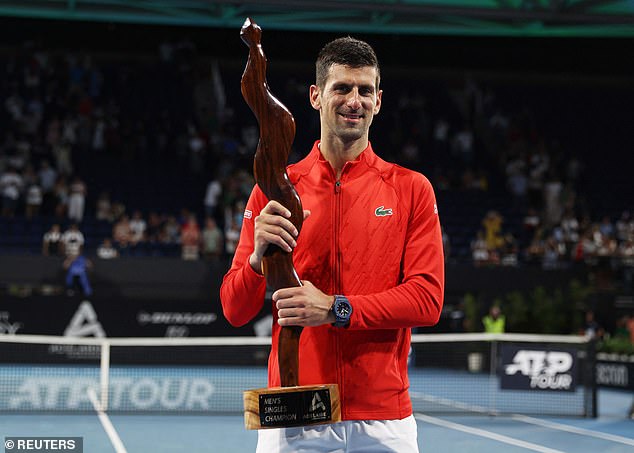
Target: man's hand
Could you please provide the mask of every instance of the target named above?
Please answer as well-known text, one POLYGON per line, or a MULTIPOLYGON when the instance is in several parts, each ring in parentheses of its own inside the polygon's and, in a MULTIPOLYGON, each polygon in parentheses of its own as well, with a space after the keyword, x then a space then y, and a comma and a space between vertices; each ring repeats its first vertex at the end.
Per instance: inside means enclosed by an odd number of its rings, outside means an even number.
POLYGON ((330 310, 334 301, 334 296, 325 294, 309 281, 302 281, 303 286, 297 287, 279 289, 273 293, 272 298, 275 303, 278 310, 278 324, 281 326, 318 326, 324 324, 330 324, 336 321, 334 315, 330 310))
MULTIPOLYGON (((291 212, 278 202, 273 200, 268 202, 254 221, 254 250, 249 259, 249 263, 256 272, 262 273, 261 267, 264 254, 269 244, 274 244, 280 247, 287 252, 291 252, 296 245, 296 239, 298 235, 298 231, 290 220, 291 212)), ((304 209, 304 220, 310 215, 310 211, 304 209)))

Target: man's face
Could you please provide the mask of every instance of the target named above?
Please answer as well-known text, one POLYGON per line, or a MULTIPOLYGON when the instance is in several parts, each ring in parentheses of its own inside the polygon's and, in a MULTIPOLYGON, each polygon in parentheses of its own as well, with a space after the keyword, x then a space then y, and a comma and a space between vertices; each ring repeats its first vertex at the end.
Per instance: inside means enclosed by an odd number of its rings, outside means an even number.
POLYGON ((368 137, 368 132, 373 118, 380 110, 382 91, 378 90, 376 68, 370 66, 357 68, 351 68, 343 65, 335 64, 331 68, 323 90, 314 84, 310 89, 310 98, 312 107, 320 111, 322 134, 322 140, 333 136, 346 143, 368 137))

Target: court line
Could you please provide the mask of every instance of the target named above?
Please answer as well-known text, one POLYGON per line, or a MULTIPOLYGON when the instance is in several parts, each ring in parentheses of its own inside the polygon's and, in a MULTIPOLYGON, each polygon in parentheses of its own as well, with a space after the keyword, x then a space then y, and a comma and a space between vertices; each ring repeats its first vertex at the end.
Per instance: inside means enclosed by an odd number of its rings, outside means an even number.
POLYGON ((565 452, 540 445, 524 441, 489 431, 471 427, 453 422, 425 415, 419 413, 415 413, 415 418, 418 420, 439 426, 491 439, 496 441, 531 450, 543 453, 565 453, 565 452))
POLYGON ((96 412, 105 431, 109 438, 112 445, 117 453, 127 453, 127 451, 110 420, 106 413, 102 409, 94 389, 89 388, 87 392, 90 400, 96 412))
POLYGON ((487 408, 483 406, 465 403, 458 401, 423 393, 410 391, 410 397, 414 400, 420 400, 445 406, 454 409, 460 409, 471 413, 475 413, 491 415, 497 415, 497 411, 487 408))
POLYGON ((526 416, 517 414, 512 416, 513 419, 527 423, 536 425, 552 429, 564 431, 581 435, 589 436, 601 439, 624 444, 634 446, 634 439, 628 438, 622 436, 590 430, 556 422, 548 421, 526 416))

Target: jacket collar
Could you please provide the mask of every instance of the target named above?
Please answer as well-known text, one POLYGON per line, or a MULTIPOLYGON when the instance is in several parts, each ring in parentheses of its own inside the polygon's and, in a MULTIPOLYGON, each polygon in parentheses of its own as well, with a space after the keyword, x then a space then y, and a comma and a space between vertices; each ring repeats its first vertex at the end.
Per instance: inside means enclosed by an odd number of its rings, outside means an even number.
MULTIPOLYGON (((346 162, 343 173, 341 178, 355 178, 361 173, 365 172, 368 168, 372 168, 380 173, 386 172, 391 165, 381 159, 374 153, 370 141, 367 146, 355 160, 346 162)), ((290 166, 289 169, 293 169, 290 177, 292 182, 295 183, 303 176, 307 175, 315 165, 319 165, 323 167, 321 171, 332 176, 334 181, 334 171, 319 149, 320 140, 316 140, 309 154, 303 159, 297 163, 290 166)))

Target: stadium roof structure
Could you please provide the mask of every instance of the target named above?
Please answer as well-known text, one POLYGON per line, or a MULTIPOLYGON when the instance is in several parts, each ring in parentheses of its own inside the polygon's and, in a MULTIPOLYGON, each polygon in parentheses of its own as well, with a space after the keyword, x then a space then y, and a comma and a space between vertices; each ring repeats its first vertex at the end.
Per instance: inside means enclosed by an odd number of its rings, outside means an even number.
POLYGON ((270 29, 288 30, 416 35, 551 37, 634 37, 634 0, 359 0, 255 0, 251 1, 229 0, 7 0, 0 3, 0 16, 11 17, 206 27, 239 27, 246 17, 252 17, 257 23, 270 29))

